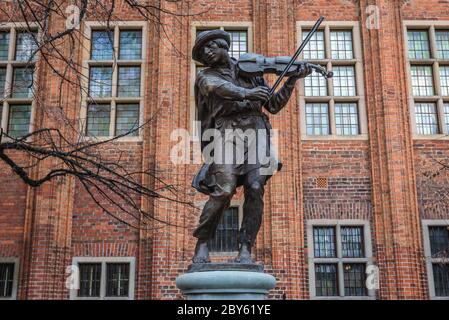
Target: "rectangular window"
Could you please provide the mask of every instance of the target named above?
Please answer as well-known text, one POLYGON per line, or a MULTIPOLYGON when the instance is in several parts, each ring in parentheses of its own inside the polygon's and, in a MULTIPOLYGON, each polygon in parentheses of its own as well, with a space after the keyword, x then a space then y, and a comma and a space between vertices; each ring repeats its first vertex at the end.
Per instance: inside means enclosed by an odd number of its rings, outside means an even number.
POLYGON ((141 59, 142 51, 142 30, 121 30, 120 33, 120 42, 119 49, 120 47, 119 59, 124 60, 137 60, 141 59))
POLYGON ((100 137, 109 136, 110 126, 110 104, 92 104, 88 106, 87 125, 87 136, 93 136, 100 137))
POLYGON ((428 278, 429 284, 429 292, 431 298, 444 299, 449 299, 449 226, 447 220, 423 220, 422 226, 423 224, 424 245, 428 278))
POLYGON ((213 252, 230 252, 238 250, 238 245, 237 238, 239 227, 239 207, 231 207, 225 211, 219 223, 216 231, 215 236, 209 243, 209 249, 213 252))
POLYGON ((25 61, 36 59, 35 58, 36 51, 38 47, 37 38, 37 33, 33 32, 18 32, 16 42, 16 54, 15 56, 16 60, 25 61))
POLYGON ((79 269, 79 282, 80 280, 79 286, 78 297, 100 297, 101 273, 101 263, 81 263, 78 265, 79 269))
POLYGON ((92 31, 91 55, 91 60, 112 60, 114 55, 113 45, 114 37, 114 31, 100 30, 98 31, 92 31))
POLYGON ((344 283, 345 289, 344 287, 345 296, 367 296, 367 291, 365 281, 366 283, 366 277, 365 273, 366 265, 362 263, 363 264, 357 263, 352 263, 343 265, 344 273, 344 283))
POLYGON ((433 273, 435 292, 435 296, 440 297, 449 297, 449 264, 441 264, 436 263, 432 264, 433 269, 433 273))
MULTIPOLYGON (((34 74, 37 55, 36 51, 38 47, 38 32, 32 29, 18 28, 13 23, 10 27, 0 32, 0 110, 1 128, 8 136, 18 138, 30 132, 31 112, 34 102, 34 74)), ((8 27, 10 23, 6 23, 4 27, 8 27)))
POLYGON ((363 228, 359 226, 353 227, 354 226, 348 227, 341 227, 342 256, 345 258, 360 258, 364 257, 363 229, 363 228))
POLYGON ((329 122, 328 103, 306 103, 306 115, 307 135, 329 135, 329 122))
MULTIPOLYGON (((304 51, 304 59, 309 60, 320 60, 325 59, 325 50, 324 37, 324 33, 322 30, 318 30, 312 37, 309 42, 305 47, 303 53, 304 51)), ((310 32, 309 30, 303 32, 303 40, 307 37, 310 32)))
POLYGON ((432 68, 431 66, 411 66, 412 87, 414 96, 430 96, 434 95, 433 77, 432 68))
POLYGON ((14 278, 15 264, 13 263, 0 263, 0 299, 11 298, 13 294, 14 278))
POLYGON ((74 289, 70 290, 70 299, 87 300, 123 300, 127 299, 132 300, 134 296, 135 266, 135 258, 131 257, 78 257, 73 259, 73 264, 78 267, 79 272, 78 289, 74 289))
POLYGON ((355 70, 353 66, 337 66, 333 68, 334 75, 333 79, 334 87, 334 96, 356 96, 355 70))
POLYGON ((337 31, 330 31, 330 39, 331 55, 332 59, 339 60, 344 60, 353 59, 354 55, 353 54, 353 50, 352 31, 344 30, 337 31))
POLYGON ((310 97, 313 96, 326 96, 328 95, 327 90, 327 80, 323 77, 316 73, 314 73, 304 79, 305 95, 310 97))
POLYGON ((248 52, 248 46, 247 31, 245 30, 241 31, 225 30, 230 34, 231 38, 231 44, 229 52, 230 56, 239 59, 240 55, 241 55, 248 52))
POLYGON ((308 227, 307 232, 309 251, 309 269, 316 271, 310 275, 312 297, 324 297, 328 296, 351 297, 374 297, 374 290, 368 290, 366 286, 366 269, 372 260, 369 238, 366 237, 365 232, 369 232, 367 223, 358 224, 358 222, 340 221, 328 221, 324 223, 319 220, 313 220, 308 222, 308 227))
POLYGON ((337 264, 315 264, 315 272, 316 296, 338 296, 338 285, 337 268, 337 264))
POLYGON ((29 133, 30 129, 31 105, 10 105, 9 110, 10 111, 9 118, 8 134, 13 137, 21 137, 26 135, 29 133))
POLYGON ((408 37, 409 59, 429 59, 430 57, 429 41, 428 32, 423 30, 411 30, 407 32, 408 37))
POLYGON ((107 263, 107 274, 106 297, 127 297, 129 288, 129 263, 107 263))
POLYGON ((355 135, 359 134, 358 114, 357 107, 357 103, 335 103, 335 113, 336 135, 355 135))
POLYGON ((407 48, 409 61, 408 68, 410 75, 410 93, 414 106, 411 107, 411 112, 415 111, 414 118, 413 134, 419 138, 428 138, 433 139, 432 135, 449 135, 449 128, 445 122, 445 104, 449 102, 449 67, 446 60, 449 59, 449 31, 441 29, 441 23, 437 21, 420 22, 412 21, 406 21, 405 24, 409 25, 406 33, 408 44, 407 48))
POLYGON ((118 97, 140 97, 140 85, 141 77, 140 79, 141 72, 140 67, 120 67, 119 70, 118 93, 118 97))
POLYGON ((34 68, 30 67, 20 67, 18 68, 14 68, 13 77, 13 81, 12 98, 31 98, 33 95, 33 80, 34 68))
POLYGON ((441 30, 435 32, 436 44, 437 44, 438 56, 439 59, 449 59, 449 31, 447 30, 441 30))
POLYGON ((9 44, 9 39, 10 35, 9 32, 0 32, 0 60, 2 61, 6 61, 8 60, 9 44))
POLYGON ((143 65, 142 54, 144 50, 144 36, 145 24, 135 22, 128 24, 111 26, 111 30, 100 29, 97 25, 93 24, 90 35, 91 49, 90 58, 87 62, 89 73, 89 93, 83 102, 82 117, 86 118, 84 130, 88 136, 112 137, 118 135, 125 137, 139 137, 139 129, 130 133, 130 131, 140 126, 140 115, 143 105, 142 83, 143 65), (114 48, 118 48, 116 53, 114 48))
MULTIPOLYGON (((347 139, 351 136, 367 135, 366 123, 359 124, 359 119, 364 119, 365 108, 363 83, 359 80, 364 78, 361 73, 363 69, 358 26, 345 23, 323 23, 324 28, 320 30, 313 36, 311 42, 305 47, 303 58, 308 62, 320 65, 324 68, 334 73, 333 78, 327 79, 316 72, 304 79, 304 89, 303 94, 300 98, 302 124, 301 128, 303 139, 319 139, 326 137, 332 138, 347 139), (357 115, 342 114, 342 109, 356 111, 357 115), (356 40, 358 45, 353 44, 356 40), (318 112, 319 108, 324 110, 318 112), (364 114, 359 115, 360 111, 364 114)), ((303 40, 310 31, 306 28, 300 32, 303 40)))
POLYGON ((449 230, 447 226, 430 226, 429 229, 429 235, 430 247, 432 256, 436 256, 443 255, 447 253, 449 254, 449 230))
POLYGON ((314 227, 313 231, 314 241, 314 258, 325 258, 336 257, 336 242, 335 227, 314 227))
POLYGON ((92 67, 90 70, 90 82, 89 93, 90 97, 110 97, 112 93, 112 67, 92 67))
POLYGON ((415 103, 415 117, 417 133, 421 135, 431 135, 438 134, 438 122, 437 111, 435 103, 415 103))
POLYGON ((129 136, 138 136, 138 130, 130 132, 130 131, 137 128, 139 125, 139 108, 140 110, 139 104, 117 104, 116 119, 116 135, 120 135, 125 134, 129 132, 129 136))
POLYGON ((444 96, 449 96, 449 66, 441 66, 440 69, 440 78, 441 94, 444 96))

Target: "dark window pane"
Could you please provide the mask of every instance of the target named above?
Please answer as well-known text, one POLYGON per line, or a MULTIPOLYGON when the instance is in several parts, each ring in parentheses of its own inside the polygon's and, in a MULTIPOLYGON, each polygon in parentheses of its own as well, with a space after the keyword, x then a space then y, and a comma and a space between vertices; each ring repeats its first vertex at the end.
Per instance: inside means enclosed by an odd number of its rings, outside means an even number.
POLYGON ((141 59, 142 43, 142 31, 133 30, 120 31, 120 48, 119 59, 126 60, 137 60, 141 59))
POLYGON ((314 227, 313 231, 314 243, 314 254, 315 258, 321 258, 336 257, 335 227, 314 227))
POLYGON ((0 68, 0 99, 4 98, 5 93, 6 77, 6 68, 0 68))
POLYGON ((101 105, 92 104, 88 106, 87 125, 87 136, 109 136, 110 120, 110 105, 101 104, 101 105))
POLYGON ((100 297, 101 268, 101 263, 79 263, 79 270, 80 286, 78 292, 78 297, 100 297))
POLYGON ((449 231, 447 226, 431 226, 433 227, 429 227, 429 236, 430 240, 431 252, 432 256, 436 256, 440 255, 449 254, 449 231))
POLYGON ((107 263, 107 281, 106 296, 111 297, 127 297, 129 290, 129 263, 107 263))
POLYGON ((112 92, 112 67, 92 67, 90 70, 90 78, 89 95, 92 97, 107 97, 111 96, 112 92))
POLYGON ((9 41, 10 34, 8 33, 10 32, 0 32, 0 60, 8 60, 9 41))
POLYGON ((13 137, 19 137, 27 135, 29 132, 31 112, 31 105, 11 105, 10 108, 9 123, 8 130, 8 134, 13 137))
POLYGON ((140 67, 120 67, 119 70, 118 96, 123 97, 136 97, 140 96, 140 77, 141 71, 140 67))
POLYGON ((7 298, 12 296, 14 275, 14 263, 0 263, 0 298, 7 298))
POLYGON ((113 60, 113 43, 114 35, 113 31, 108 31, 102 30, 104 31, 92 31, 91 56, 91 60, 113 60))
POLYGON ((225 211, 216 230, 215 237, 209 241, 209 247, 212 252, 224 252, 237 251, 238 249, 237 236, 239 228, 238 219, 238 207, 231 207, 225 211))
MULTIPOLYGON (((122 135, 139 126, 139 104, 118 104, 116 114, 117 119, 116 120, 116 135, 122 135)), ((138 136, 139 132, 137 129, 129 134, 129 136, 138 136)))
POLYGON ((364 257, 363 227, 341 227, 342 254, 344 258, 360 258, 364 257))
POLYGON ((34 60, 36 56, 35 57, 35 52, 38 48, 37 39, 37 32, 20 32, 17 34, 16 51, 16 60, 26 61, 30 59, 34 60))
POLYGON ((435 294, 436 296, 445 297, 449 296, 449 264, 440 264, 437 263, 433 264, 433 276, 434 280, 435 294))
POLYGON ((352 263, 352 264, 343 264, 344 273, 345 296, 366 296, 367 292, 366 287, 365 264, 352 263))
POLYGON ((338 292, 337 269, 337 264, 315 264, 315 274, 316 296, 338 296, 338 292))
POLYGON ((33 95, 33 79, 34 67, 21 67, 19 68, 14 68, 13 77, 13 83, 12 98, 31 98, 33 95))

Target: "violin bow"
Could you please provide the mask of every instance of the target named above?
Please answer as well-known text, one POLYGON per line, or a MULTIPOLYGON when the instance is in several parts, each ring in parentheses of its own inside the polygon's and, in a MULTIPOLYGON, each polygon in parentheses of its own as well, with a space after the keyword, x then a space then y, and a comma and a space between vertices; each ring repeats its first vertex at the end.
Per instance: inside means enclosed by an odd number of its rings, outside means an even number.
POLYGON ((270 90, 269 95, 270 93, 267 103, 269 102, 277 88, 287 73, 290 68, 299 56, 312 37, 314 35, 325 18, 322 15, 317 21, 314 26, 308 34, 297 50, 292 58, 282 73, 276 81, 274 85, 270 90))

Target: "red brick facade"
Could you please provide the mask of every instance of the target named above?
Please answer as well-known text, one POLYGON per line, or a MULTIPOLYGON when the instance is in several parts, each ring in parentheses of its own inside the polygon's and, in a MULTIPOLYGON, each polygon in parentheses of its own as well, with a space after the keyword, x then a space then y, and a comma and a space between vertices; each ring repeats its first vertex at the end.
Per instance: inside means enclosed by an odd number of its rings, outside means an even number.
MULTIPOLYGON (((308 251, 306 226, 309 219, 359 219, 368 221, 371 229, 373 261, 380 269, 380 288, 376 293, 378 299, 429 299, 429 292, 423 245, 422 219, 449 219, 449 209, 436 200, 437 196, 427 184, 447 186, 447 173, 429 181, 422 173, 436 168, 433 158, 446 159, 449 155, 449 141, 442 139, 413 140, 408 79, 403 20, 445 20, 449 29, 449 1, 441 0, 312 0, 259 0, 208 1, 200 0, 182 6, 162 0, 163 6, 187 13, 191 10, 210 10, 203 15, 178 18, 164 17, 170 39, 183 55, 175 52, 164 37, 160 38, 152 25, 148 24, 145 82, 145 119, 158 110, 157 120, 144 133, 140 142, 115 142, 103 155, 112 159, 118 150, 126 151, 126 163, 135 168, 154 168, 165 182, 177 186, 182 197, 198 202, 206 200, 190 188, 190 182, 199 165, 175 165, 170 162, 171 132, 177 128, 190 128, 190 101, 192 21, 214 22, 219 25, 225 22, 251 22, 253 33, 253 51, 271 56, 292 54, 297 46, 297 21, 316 20, 321 14, 328 21, 357 21, 360 26, 368 136, 369 140, 301 140, 299 100, 295 94, 283 111, 270 118, 274 128, 279 129, 279 150, 284 166, 269 182, 265 195, 264 221, 255 246, 255 256, 277 280, 277 286, 272 292, 272 298, 309 299, 308 251), (369 14, 366 9, 370 4, 379 7, 379 29, 369 29, 365 27, 369 14), (317 177, 327 178, 327 189, 316 188, 317 177)), ((146 231, 133 229, 102 213, 74 179, 63 179, 46 184, 37 189, 28 188, 0 162, 0 257, 19 257, 18 299, 69 299, 69 292, 65 287, 65 270, 74 257, 136 257, 135 299, 170 299, 181 298, 174 279, 189 266, 195 241, 191 234, 201 212, 184 205, 161 201, 142 201, 142 205, 157 217, 183 227, 167 227, 146 231)), ((41 63, 38 80, 41 104, 55 105, 59 92, 58 84, 49 67, 41 63)), ((75 118, 80 109, 80 92, 64 86, 63 104, 75 118)), ((115 14, 123 20, 142 20, 136 12, 126 10, 121 1, 117 1, 115 14)), ((35 120, 36 128, 55 125, 52 119, 38 109, 35 120)), ((54 18, 49 27, 58 30, 65 22, 54 18)), ((154 181, 144 182, 159 187, 154 181)), ((240 191, 235 199, 243 198, 240 191)))

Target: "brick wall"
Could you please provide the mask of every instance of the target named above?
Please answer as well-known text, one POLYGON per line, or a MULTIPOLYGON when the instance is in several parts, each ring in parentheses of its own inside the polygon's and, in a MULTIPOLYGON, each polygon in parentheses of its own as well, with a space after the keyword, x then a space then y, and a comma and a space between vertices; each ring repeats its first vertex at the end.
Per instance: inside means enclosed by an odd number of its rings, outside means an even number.
MULTIPOLYGON (((449 1, 428 0, 424 1, 360 0, 275 1, 235 0, 231 1, 196 1, 188 6, 165 2, 166 9, 189 10, 209 10, 202 15, 191 17, 162 17, 171 40, 184 56, 178 54, 153 26, 149 25, 145 98, 145 118, 159 110, 156 120, 144 133, 142 143, 117 143, 107 150, 102 150, 105 159, 113 159, 119 149, 127 154, 126 162, 129 166, 155 169, 164 181, 177 187, 180 200, 190 200, 198 204, 198 208, 160 200, 142 200, 142 206, 159 218, 175 225, 146 231, 130 228, 104 213, 89 198, 78 183, 72 179, 55 181, 35 190, 29 189, 0 163, 0 256, 17 256, 21 258, 19 299, 68 299, 64 272, 74 256, 136 256, 136 299, 170 299, 181 298, 173 280, 190 265, 195 240, 191 235, 201 211, 200 204, 207 199, 190 189, 190 182, 199 165, 173 165, 170 161, 170 134, 175 128, 190 128, 189 94, 191 33, 191 21, 251 22, 254 30, 254 51, 270 56, 292 54, 296 46, 296 21, 315 20, 322 14, 330 21, 359 21, 363 25, 367 20, 366 5, 377 5, 381 9, 380 30, 361 28, 369 138, 365 141, 301 141, 298 102, 295 95, 281 113, 270 117, 274 128, 280 131, 279 149, 284 168, 270 180, 266 190, 264 219, 255 248, 255 257, 279 281, 270 298, 309 299, 306 237, 305 226, 308 219, 361 219, 370 221, 375 263, 380 267, 381 287, 377 296, 382 299, 428 298, 423 260, 420 219, 449 219, 448 209, 437 204, 437 195, 428 184, 445 187, 447 176, 441 175, 429 182, 423 174, 436 166, 430 158, 447 159, 447 141, 411 141, 408 92, 405 79, 404 44, 401 20, 425 19, 449 20, 449 1), (327 188, 317 188, 316 178, 327 178, 327 188)), ((60 90, 49 68, 43 67, 39 76, 43 103, 52 106, 60 90)), ((75 118, 79 110, 79 92, 65 87, 64 104, 75 118)), ((119 1, 115 13, 119 19, 136 20, 138 16, 119 1)), ((37 120, 38 127, 52 124, 53 119, 38 111, 37 120)), ((63 22, 56 19, 50 26, 56 30, 63 22)), ((231 256, 218 256, 215 261, 226 261, 231 256)), ((149 185, 160 186, 157 181, 145 181, 149 185)), ((242 200, 241 190, 234 199, 242 200)), ((41 171, 52 164, 42 164, 41 171)))

